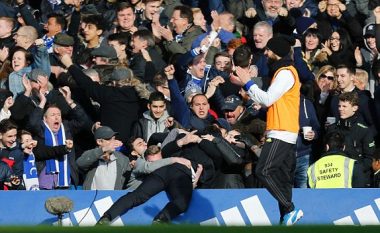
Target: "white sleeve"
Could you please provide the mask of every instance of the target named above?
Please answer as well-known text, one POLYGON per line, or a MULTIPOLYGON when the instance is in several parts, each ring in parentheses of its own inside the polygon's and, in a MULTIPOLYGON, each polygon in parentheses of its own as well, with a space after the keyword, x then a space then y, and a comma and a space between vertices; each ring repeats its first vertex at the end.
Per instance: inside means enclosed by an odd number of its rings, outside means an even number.
POLYGON ((252 85, 248 91, 249 96, 256 102, 265 106, 268 107, 272 105, 275 102, 290 89, 294 85, 295 81, 293 75, 293 73, 289 70, 281 70, 276 76, 274 79, 272 83, 266 92, 262 90, 256 85, 252 85))
POLYGON ((1 121, 5 119, 9 119, 11 115, 11 113, 8 109, 8 112, 5 112, 3 108, 2 108, 0 112, 0 121, 1 121))

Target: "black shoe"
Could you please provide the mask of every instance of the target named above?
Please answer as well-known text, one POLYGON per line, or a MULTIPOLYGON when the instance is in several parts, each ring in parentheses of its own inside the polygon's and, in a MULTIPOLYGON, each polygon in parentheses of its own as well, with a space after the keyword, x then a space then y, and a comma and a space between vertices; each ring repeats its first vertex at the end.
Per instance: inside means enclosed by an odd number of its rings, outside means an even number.
POLYGON ((102 216, 98 221, 96 224, 96 226, 109 226, 111 224, 111 220, 107 217, 106 216, 102 216))

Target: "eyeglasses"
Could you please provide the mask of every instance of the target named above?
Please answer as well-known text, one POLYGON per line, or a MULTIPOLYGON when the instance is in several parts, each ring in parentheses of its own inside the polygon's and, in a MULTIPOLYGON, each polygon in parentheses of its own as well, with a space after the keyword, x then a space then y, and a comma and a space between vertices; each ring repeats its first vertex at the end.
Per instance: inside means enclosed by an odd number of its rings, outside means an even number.
POLYGON ((339 5, 337 4, 327 4, 327 6, 334 7, 339 7, 339 5))
POLYGON ((336 37, 330 37, 329 40, 331 41, 336 40, 340 40, 340 38, 336 37))
POLYGON ((331 81, 334 81, 334 76, 328 76, 324 74, 323 74, 319 76, 321 77, 319 78, 326 78, 331 81))
POLYGON ((26 37, 27 35, 16 33, 13 35, 16 37, 22 36, 26 37))

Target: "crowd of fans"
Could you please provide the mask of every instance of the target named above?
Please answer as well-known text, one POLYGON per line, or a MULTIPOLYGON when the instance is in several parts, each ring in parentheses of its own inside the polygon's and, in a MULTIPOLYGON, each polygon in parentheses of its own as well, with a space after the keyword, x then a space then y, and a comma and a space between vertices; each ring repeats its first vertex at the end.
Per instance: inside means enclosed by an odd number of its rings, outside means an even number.
POLYGON ((192 179, 187 182, 194 188, 259 188, 263 187, 255 172, 257 162, 266 138, 266 107, 253 101, 237 80, 242 76, 247 76, 264 91, 270 86, 275 70, 267 56, 267 42, 272 38, 282 37, 293 47, 289 53, 281 44, 273 45, 278 56, 292 61, 301 83, 300 94, 299 127, 297 144, 294 188, 341 187, 328 179, 334 178, 333 169, 324 170, 315 162, 330 155, 341 155, 352 160, 352 167, 348 166, 350 184, 343 187, 380 187, 380 152, 376 149, 380 127, 380 55, 380 0, 130 0, 43 0, 39 1, 15 0, 0 0, 0 7, 0 173, 1 189, 32 190, 73 189, 111 190, 136 189, 149 174, 163 167, 179 164, 192 179), (325 184, 316 185, 321 178, 325 184), (326 175, 316 176, 315 171, 326 175))

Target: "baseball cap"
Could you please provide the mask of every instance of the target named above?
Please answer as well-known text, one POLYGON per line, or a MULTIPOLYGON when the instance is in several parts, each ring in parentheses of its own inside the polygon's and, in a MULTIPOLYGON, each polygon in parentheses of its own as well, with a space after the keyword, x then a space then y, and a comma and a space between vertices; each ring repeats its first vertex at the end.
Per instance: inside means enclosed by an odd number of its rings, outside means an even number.
POLYGON ((241 99, 238 96, 234 95, 229 95, 231 96, 227 96, 224 101, 224 106, 223 104, 222 109, 223 111, 227 110, 234 111, 237 107, 243 103, 241 99))
POLYGON ((364 27, 363 32, 363 36, 375 36, 375 24, 368 24, 364 27))
POLYGON ((100 139, 110 139, 114 136, 118 134, 118 133, 113 131, 110 127, 104 126, 102 126, 95 131, 94 136, 95 140, 100 139))

